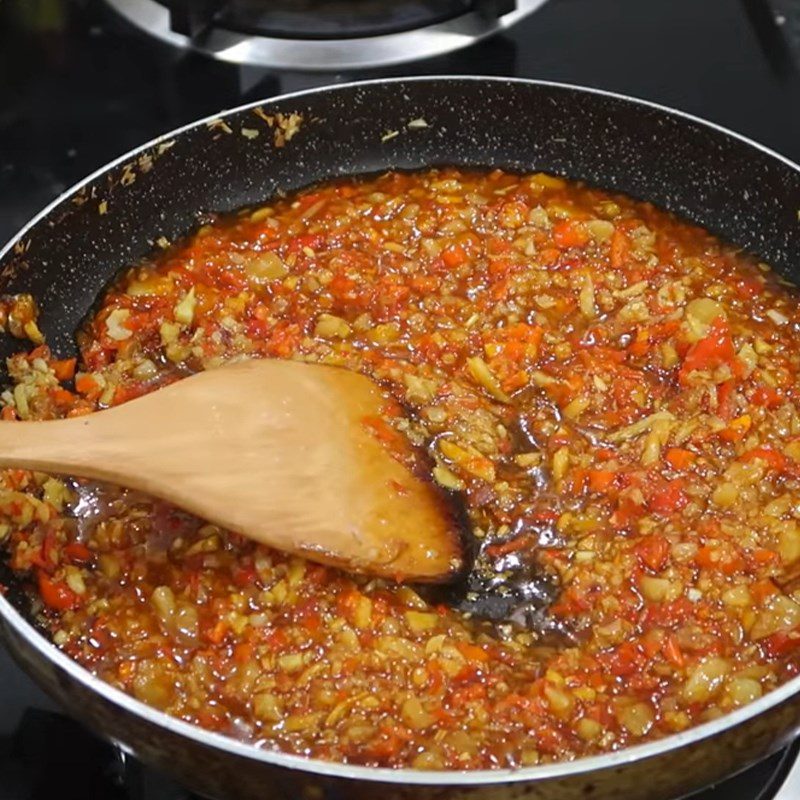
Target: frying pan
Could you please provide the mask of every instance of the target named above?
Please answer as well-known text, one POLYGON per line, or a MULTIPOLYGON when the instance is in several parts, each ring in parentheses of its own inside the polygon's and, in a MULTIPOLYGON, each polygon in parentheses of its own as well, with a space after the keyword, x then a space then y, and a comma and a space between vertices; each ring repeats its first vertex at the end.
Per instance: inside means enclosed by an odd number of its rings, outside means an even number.
MULTIPOLYGON (((757 254, 789 278, 800 279, 800 167, 738 135, 679 112, 621 96, 559 84, 504 79, 437 77, 357 83, 295 94, 235 109, 172 132, 122 157, 64 194, 30 223, 0 252, 0 281, 4 292, 33 292, 43 309, 39 324, 59 358, 75 353, 74 333, 105 284, 121 269, 149 252, 158 236, 175 237, 196 225, 199 211, 226 211, 336 175, 449 164, 556 173, 654 202, 757 254), (299 132, 281 146, 277 114, 302 116, 299 132)), ((277 800, 355 798, 461 798, 563 800, 610 798, 665 800, 692 791, 746 766, 786 743, 800 728, 800 677, 729 715, 664 739, 596 757, 514 770, 435 772, 346 766, 263 750, 170 718, 101 682, 64 655, 31 624, 22 593, 11 575, 2 576, 9 589, 0 600, 0 632, 18 662, 73 714, 141 759, 168 771, 198 793, 220 800, 269 797, 277 800)), ((0 357, 19 349, 19 342, 0 342, 0 357)))

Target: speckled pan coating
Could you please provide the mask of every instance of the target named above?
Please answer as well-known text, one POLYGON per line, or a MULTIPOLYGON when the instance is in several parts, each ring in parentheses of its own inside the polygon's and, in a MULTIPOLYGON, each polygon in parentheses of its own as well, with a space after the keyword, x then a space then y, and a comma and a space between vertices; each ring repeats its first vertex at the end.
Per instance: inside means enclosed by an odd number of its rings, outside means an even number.
MULTIPOLYGON (((296 94, 230 111, 167 135, 123 157, 63 195, 0 252, 0 284, 4 291, 32 291, 43 309, 39 323, 62 358, 75 350, 73 334, 103 287, 117 271, 147 254, 159 237, 174 238, 196 225, 200 212, 232 210, 331 176, 445 164, 500 167, 523 171, 548 171, 648 200, 688 218, 763 258, 786 276, 800 280, 800 167, 751 142, 697 119, 640 101, 568 86, 524 81, 464 77, 407 79, 356 84, 296 94), (264 117, 301 114, 300 130, 284 147, 275 147, 275 128, 264 117)), ((781 745, 800 728, 800 678, 729 716, 664 740, 601 757, 510 772, 428 773, 351 768, 261 751, 171 719, 96 680, 52 646, 24 620, 12 591, 0 600, 0 629, 12 653, 36 679, 78 717, 148 761, 167 770, 200 793, 210 797, 285 800, 324 798, 500 798, 667 800, 744 767, 781 745)), ((2 337, 0 358, 18 349, 19 343, 2 337)))

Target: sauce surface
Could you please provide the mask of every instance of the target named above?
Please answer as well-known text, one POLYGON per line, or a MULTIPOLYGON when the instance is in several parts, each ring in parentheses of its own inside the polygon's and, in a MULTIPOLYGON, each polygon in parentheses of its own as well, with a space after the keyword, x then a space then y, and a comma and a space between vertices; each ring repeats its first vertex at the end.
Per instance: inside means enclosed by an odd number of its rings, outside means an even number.
POLYGON ((398 767, 469 769, 529 765, 609 751, 686 729, 756 699, 798 672, 800 634, 800 451, 798 310, 796 292, 755 260, 646 204, 555 178, 446 170, 332 182, 210 224, 122 276, 80 335, 80 361, 52 359, 25 297, 3 301, 2 325, 39 345, 9 360, 14 386, 2 394, 3 419, 36 419, 81 414, 129 400, 188 374, 239 357, 293 358, 345 366, 379 379, 409 413, 374 423, 429 449, 438 483, 463 492, 479 548, 472 586, 509 598, 511 623, 490 626, 462 611, 406 586, 360 578, 266 550, 167 505, 123 490, 18 470, 1 473, 0 524, 10 566, 28 580, 37 611, 60 648, 100 677, 160 710, 264 747, 337 761, 398 767))

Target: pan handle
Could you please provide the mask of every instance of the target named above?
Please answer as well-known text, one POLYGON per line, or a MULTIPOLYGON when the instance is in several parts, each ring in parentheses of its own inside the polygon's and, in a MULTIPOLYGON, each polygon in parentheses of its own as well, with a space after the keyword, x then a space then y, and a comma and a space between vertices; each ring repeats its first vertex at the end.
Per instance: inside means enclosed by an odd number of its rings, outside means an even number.
POLYGON ((800 796, 800 748, 797 741, 789 745, 788 759, 793 759, 793 762, 782 782, 779 787, 771 798, 771 800, 797 800, 800 796))

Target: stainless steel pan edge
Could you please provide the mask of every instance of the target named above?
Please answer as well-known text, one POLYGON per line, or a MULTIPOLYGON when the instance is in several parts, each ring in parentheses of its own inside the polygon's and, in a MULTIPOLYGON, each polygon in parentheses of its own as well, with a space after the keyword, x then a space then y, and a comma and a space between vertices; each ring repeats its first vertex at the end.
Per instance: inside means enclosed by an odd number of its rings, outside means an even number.
POLYGON ((218 734, 209 733, 154 710, 89 675, 36 633, 32 635, 24 619, 1 621, 3 639, 17 662, 72 715, 128 752, 169 773, 197 793, 216 800, 337 800, 342 797, 357 800, 424 800, 468 798, 476 800, 511 800, 519 797, 540 800, 673 800, 740 770, 784 745, 800 730, 800 695, 790 683, 765 698, 772 701, 767 709, 747 708, 721 719, 655 743, 569 763, 512 770, 453 773, 379 769, 338 765, 253 748, 218 734))

